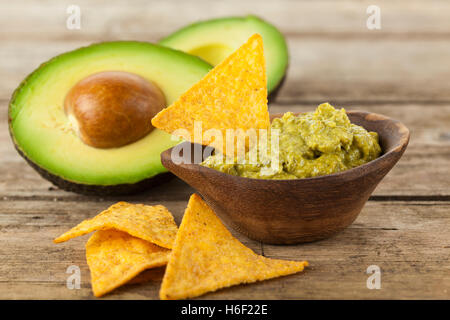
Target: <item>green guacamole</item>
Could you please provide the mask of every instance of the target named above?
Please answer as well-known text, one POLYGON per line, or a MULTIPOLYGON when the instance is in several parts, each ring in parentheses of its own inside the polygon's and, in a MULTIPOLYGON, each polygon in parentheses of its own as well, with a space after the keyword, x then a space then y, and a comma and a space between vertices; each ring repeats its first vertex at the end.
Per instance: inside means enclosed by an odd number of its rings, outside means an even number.
MULTIPOLYGON (((296 116, 290 112, 285 113, 281 118, 273 119, 270 130, 278 129, 278 159, 276 163, 267 151, 260 154, 259 150, 252 150, 258 152, 257 161, 250 162, 247 153, 245 158, 240 161, 236 159, 224 159, 222 154, 217 153, 207 158, 201 165, 230 174, 244 177, 264 179, 292 179, 313 177, 340 172, 366 163, 377 158, 381 152, 377 132, 367 132, 363 127, 351 123, 344 109, 337 110, 327 102, 318 106, 316 110, 296 116)), ((267 150, 271 148, 270 138, 269 143, 265 144, 267 150)))

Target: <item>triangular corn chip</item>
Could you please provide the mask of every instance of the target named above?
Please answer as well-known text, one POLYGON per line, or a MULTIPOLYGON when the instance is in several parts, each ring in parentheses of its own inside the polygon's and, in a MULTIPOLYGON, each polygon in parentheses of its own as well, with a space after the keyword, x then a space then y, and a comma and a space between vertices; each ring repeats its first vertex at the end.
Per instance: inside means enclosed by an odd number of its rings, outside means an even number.
POLYGON ((86 257, 89 268, 90 268, 92 288, 95 296, 99 297, 128 282, 145 269, 162 266, 166 264, 171 251, 140 239, 132 236, 124 232, 110 229, 112 230, 101 230, 94 233, 88 241, 86 245, 86 257))
POLYGON ((229 129, 246 131, 250 129, 267 129, 270 124, 267 102, 267 84, 262 38, 258 33, 249 38, 247 42, 214 68, 201 80, 181 96, 172 105, 161 111, 152 119, 152 123, 155 127, 179 136, 192 142, 213 146, 224 154, 226 145, 226 130, 229 129), (222 133, 220 143, 216 137, 204 133, 211 129, 217 130, 222 133), (194 122, 201 123, 202 134, 194 134, 194 122), (189 135, 182 135, 178 129, 184 129, 189 135))
POLYGON ((180 299, 196 297, 210 291, 243 283, 248 283, 286 275, 302 271, 309 264, 305 261, 289 261, 266 258, 256 254, 232 236, 216 215, 198 195, 194 194, 191 197, 176 238, 163 280, 160 292, 160 299, 180 299))
POLYGON ((98 230, 116 229, 127 233, 138 238, 145 240, 165 248, 171 248, 177 233, 177 226, 171 213, 163 205, 150 206, 139 204, 132 204, 125 202, 120 202, 113 205, 93 218, 82 221, 81 223, 54 240, 55 243, 63 242, 75 237, 80 236, 98 230))

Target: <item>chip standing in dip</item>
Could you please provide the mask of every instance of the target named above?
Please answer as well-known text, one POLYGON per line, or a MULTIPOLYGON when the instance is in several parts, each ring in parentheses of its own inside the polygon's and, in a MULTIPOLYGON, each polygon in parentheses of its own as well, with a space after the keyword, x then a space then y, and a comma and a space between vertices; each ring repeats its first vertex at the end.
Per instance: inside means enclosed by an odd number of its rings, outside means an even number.
MULTIPOLYGON (((269 152, 261 152, 257 150, 257 163, 250 162, 249 152, 247 152, 244 159, 230 159, 218 152, 207 158, 201 165, 230 174, 243 177, 263 179, 291 179, 306 178, 336 173, 359 166, 377 158, 381 153, 381 148, 378 142, 378 134, 374 132, 369 132, 362 127, 351 123, 344 109, 337 110, 327 102, 318 106, 314 112, 309 112, 296 116, 290 112, 285 113, 283 117, 274 119, 269 130, 278 130, 279 142, 278 163, 274 166, 269 152)), ((270 139, 267 140, 267 149, 271 148, 270 139)))

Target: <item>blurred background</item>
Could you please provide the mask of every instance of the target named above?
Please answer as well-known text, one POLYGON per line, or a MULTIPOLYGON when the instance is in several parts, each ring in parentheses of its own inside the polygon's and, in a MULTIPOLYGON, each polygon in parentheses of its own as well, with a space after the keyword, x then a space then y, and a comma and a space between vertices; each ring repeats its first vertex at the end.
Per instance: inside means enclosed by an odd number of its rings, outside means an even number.
POLYGON ((222 1, 214 0, 184 1, 170 0, 159 1, 145 0, 118 1, 114 0, 72 0, 68 1, 28 0, 0 1, 0 98, 6 99, 21 80, 41 63, 59 53, 95 42, 121 39, 149 41, 155 41, 188 24, 200 20, 226 16, 254 14, 266 19, 280 29, 287 38, 291 57, 288 75, 278 103, 316 103, 328 100, 340 104, 360 102, 390 102, 403 103, 412 101, 441 102, 450 100, 450 2, 445 0, 439 1, 364 1, 234 0, 222 1), (81 30, 70 30, 66 29, 67 7, 74 4, 81 8, 81 30), (365 11, 369 5, 378 5, 381 10, 381 30, 369 30, 365 24, 369 16, 365 11))

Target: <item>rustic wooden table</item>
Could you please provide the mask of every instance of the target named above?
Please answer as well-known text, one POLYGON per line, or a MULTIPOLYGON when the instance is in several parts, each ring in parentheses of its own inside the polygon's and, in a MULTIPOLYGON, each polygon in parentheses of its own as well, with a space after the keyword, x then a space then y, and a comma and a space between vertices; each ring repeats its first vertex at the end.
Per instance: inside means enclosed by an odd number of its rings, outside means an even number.
MULTIPOLYGON (((279 27, 288 38, 291 58, 289 73, 277 100, 270 107, 270 112, 301 111, 312 110, 320 102, 328 101, 338 106, 381 113, 403 121, 411 129, 411 142, 403 158, 380 184, 356 221, 346 230, 330 239, 314 243, 292 246, 265 245, 236 235, 255 252, 274 258, 308 259, 311 266, 304 273, 254 284, 226 289, 200 297, 207 299, 380 299, 450 299, 450 1, 376 1, 381 9, 381 30, 368 30, 366 26, 366 9, 372 2, 356 1, 247 1, 235 0, 223 2, 199 1, 98 1, 76 0, 82 11, 81 30, 66 30, 66 1, 0 1, 0 299, 92 299, 89 274, 84 255, 86 236, 58 245, 52 244, 52 239, 85 218, 90 217, 118 200, 150 204, 164 203, 174 214, 179 224, 192 188, 177 179, 140 195, 117 198, 102 198, 82 196, 57 189, 34 172, 15 151, 8 135, 6 110, 11 93, 23 78, 42 62, 59 53, 99 41, 118 39, 154 41, 187 23, 212 17, 252 13, 263 16, 279 27), (81 289, 70 290, 66 287, 67 269, 71 264, 81 267, 81 289), (366 270, 372 264, 381 268, 381 289, 368 290, 366 270)), ((126 285, 104 299, 157 299, 160 280, 154 279, 142 284, 126 285)))

